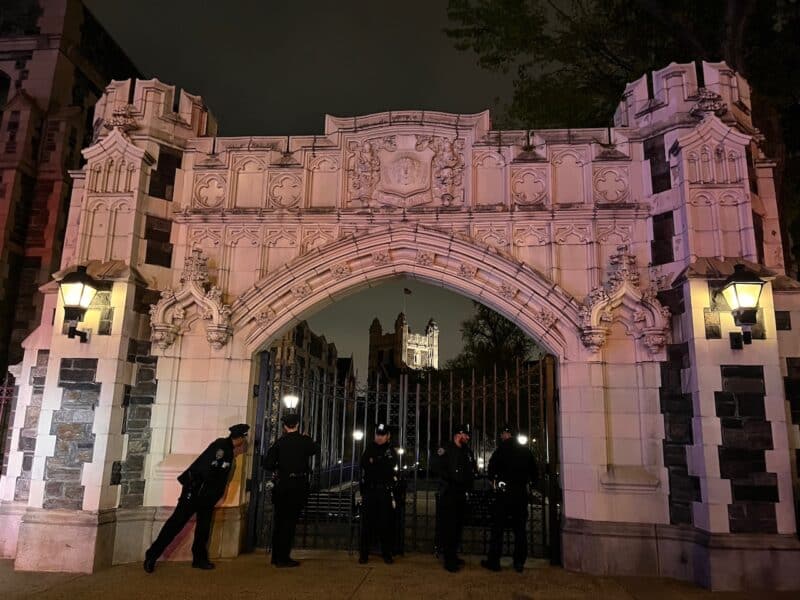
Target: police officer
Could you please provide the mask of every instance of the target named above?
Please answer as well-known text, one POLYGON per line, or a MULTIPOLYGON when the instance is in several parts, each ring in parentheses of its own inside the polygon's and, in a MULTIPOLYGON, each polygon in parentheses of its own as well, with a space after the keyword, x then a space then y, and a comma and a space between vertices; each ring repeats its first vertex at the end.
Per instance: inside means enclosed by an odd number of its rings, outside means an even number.
POLYGON ((192 567, 206 570, 213 569, 215 565, 209 561, 207 547, 210 530, 213 508, 223 495, 229 479, 234 458, 244 453, 247 449, 248 424, 238 424, 229 428, 229 436, 225 438, 217 438, 177 479, 182 485, 182 491, 174 512, 164 524, 157 538, 146 552, 143 566, 146 573, 152 573, 157 560, 166 548, 183 528, 192 515, 196 513, 196 524, 192 549, 193 558, 192 567))
POLYGON ((275 484, 272 494, 274 509, 274 522, 271 563, 277 567, 295 567, 301 564, 290 557, 297 521, 307 498, 309 490, 310 458, 320 453, 320 446, 308 436, 299 432, 299 416, 294 413, 283 416, 283 435, 271 446, 263 460, 262 467, 271 472, 275 484))
POLYGON ((360 462, 360 485, 364 512, 361 527, 359 564, 365 564, 368 560, 371 533, 377 529, 383 559, 386 564, 393 564, 393 542, 396 504, 393 494, 396 481, 395 470, 398 463, 397 451, 390 444, 391 436, 389 428, 386 424, 380 423, 375 428, 374 441, 366 447, 360 462))
POLYGON ((454 427, 452 440, 443 447, 438 449, 436 458, 433 466, 441 478, 443 483, 439 501, 440 539, 444 555, 444 568, 450 572, 457 572, 464 563, 457 555, 462 533, 468 493, 472 488, 474 478, 477 473, 476 463, 469 445, 471 435, 469 425, 461 424, 454 427))
POLYGON ((480 562, 483 567, 493 571, 500 571, 500 559, 502 552, 503 533, 506 524, 510 518, 514 538, 513 566, 517 572, 522 572, 527 556, 526 522, 528 515, 528 484, 536 484, 538 477, 536 462, 532 452, 525 446, 513 439, 513 430, 507 425, 501 429, 499 445, 490 458, 488 469, 488 475, 494 489, 495 501, 493 511, 493 519, 488 557, 480 562))

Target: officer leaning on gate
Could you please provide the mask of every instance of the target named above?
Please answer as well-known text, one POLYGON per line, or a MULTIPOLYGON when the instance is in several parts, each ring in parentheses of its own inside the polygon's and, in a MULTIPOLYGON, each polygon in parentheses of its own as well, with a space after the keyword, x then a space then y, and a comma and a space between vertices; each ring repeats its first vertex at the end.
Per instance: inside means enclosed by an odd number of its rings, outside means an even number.
POLYGON ((528 515, 528 484, 535 485, 538 478, 536 462, 530 449, 513 439, 513 430, 507 425, 501 429, 499 445, 490 458, 488 469, 488 475, 494 490, 493 520, 488 557, 480 562, 483 567, 493 571, 500 571, 500 562, 505 524, 510 519, 514 537, 513 567, 518 572, 522 572, 527 556, 526 524, 528 515))
POLYGON ((443 488, 440 495, 439 508, 441 543, 444 555, 444 568, 450 572, 457 572, 465 562, 457 557, 457 551, 460 544, 467 502, 467 495, 472 488, 477 469, 473 454, 468 445, 471 437, 469 425, 461 424, 454 427, 452 440, 438 450, 433 466, 443 482, 443 488))
POLYGON ((207 547, 213 510, 216 503, 222 498, 229 479, 234 458, 244 453, 247 449, 247 436, 249 429, 248 424, 238 424, 229 428, 229 437, 216 439, 177 479, 182 485, 182 492, 173 513, 165 523, 157 538, 146 552, 143 567, 146 572, 152 573, 155 567, 156 561, 192 516, 196 513, 196 524, 192 549, 193 560, 192 567, 207 570, 214 568, 214 564, 209 561, 207 547))
POLYGON ((262 467, 271 473, 274 484, 272 495, 274 507, 274 521, 271 563, 277 567, 297 567, 300 563, 290 557, 297 521, 308 496, 310 468, 308 459, 320 453, 320 445, 309 437, 299 432, 299 416, 295 414, 287 414, 282 418, 283 434, 270 448, 262 461, 262 467))
POLYGON ((359 564, 365 564, 368 560, 371 533, 377 530, 383 559, 386 564, 393 564, 393 543, 395 520, 395 502, 393 494, 396 481, 395 468, 398 463, 398 455, 390 443, 391 436, 389 428, 386 424, 380 423, 375 428, 374 441, 367 446, 360 460, 360 486, 363 510, 361 528, 359 564))

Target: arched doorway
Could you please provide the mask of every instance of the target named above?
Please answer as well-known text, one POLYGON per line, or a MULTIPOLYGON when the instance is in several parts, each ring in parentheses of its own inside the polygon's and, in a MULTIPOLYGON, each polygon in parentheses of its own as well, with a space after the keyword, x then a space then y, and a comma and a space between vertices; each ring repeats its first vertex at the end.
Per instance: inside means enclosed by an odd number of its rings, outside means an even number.
MULTIPOLYGON (((301 545, 352 548, 357 521, 356 464, 361 443, 352 434, 371 436, 371 427, 379 418, 394 424, 399 444, 407 451, 406 463, 398 465, 405 494, 398 499, 406 510, 405 521, 400 527, 399 543, 407 549, 428 550, 435 548, 435 487, 430 470, 430 453, 445 441, 454 422, 466 421, 479 425, 478 458, 488 462, 497 428, 505 421, 515 421, 542 449, 538 454, 543 483, 531 502, 531 527, 534 555, 558 560, 560 493, 558 464, 556 370, 557 357, 568 355, 572 340, 560 333, 557 322, 577 324, 577 303, 530 268, 507 257, 454 236, 418 226, 388 230, 338 242, 318 254, 291 262, 284 271, 263 280, 233 306, 233 323, 247 333, 246 342, 254 351, 253 378, 259 389, 252 411, 256 428, 247 541, 251 547, 267 544, 270 512, 259 464, 261 456, 278 434, 282 395, 288 391, 301 397, 301 416, 310 433, 323 442, 323 454, 315 469, 315 487, 298 534, 301 545), (512 319, 551 353, 543 361, 518 366, 514 373, 482 374, 480 380, 444 375, 415 378, 407 374, 393 385, 376 381, 360 398, 336 378, 333 383, 308 380, 304 373, 287 373, 267 349, 272 339, 321 304, 337 301, 368 285, 394 277, 410 277, 467 295, 512 319)), ((484 485, 471 498, 470 535, 464 540, 467 551, 485 552, 489 494, 484 485)))

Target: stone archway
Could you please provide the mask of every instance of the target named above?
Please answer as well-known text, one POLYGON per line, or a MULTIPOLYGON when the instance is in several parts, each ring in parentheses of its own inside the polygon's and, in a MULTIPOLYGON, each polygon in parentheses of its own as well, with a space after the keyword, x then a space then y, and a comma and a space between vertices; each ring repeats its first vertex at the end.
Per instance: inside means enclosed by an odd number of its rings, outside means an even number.
POLYGON ((253 353, 288 325, 301 319, 308 310, 338 300, 370 282, 397 276, 408 276, 448 288, 485 304, 513 321, 560 359, 574 360, 584 351, 580 342, 580 305, 566 292, 530 267, 492 248, 461 237, 418 225, 401 225, 358 236, 350 236, 295 260, 258 282, 231 305, 231 326, 253 353))

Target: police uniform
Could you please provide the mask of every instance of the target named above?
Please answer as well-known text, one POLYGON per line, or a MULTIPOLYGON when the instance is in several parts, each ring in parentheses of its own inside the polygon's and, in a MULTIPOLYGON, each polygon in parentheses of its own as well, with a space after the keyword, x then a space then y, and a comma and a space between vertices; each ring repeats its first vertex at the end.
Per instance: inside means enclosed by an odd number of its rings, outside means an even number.
MULTIPOLYGON (((527 447, 520 444, 512 438, 500 442, 490 459, 488 467, 488 476, 494 484, 494 494, 493 521, 488 555, 487 560, 482 562, 483 566, 491 570, 499 570, 499 563, 502 552, 503 534, 506 524, 510 520, 514 536, 514 545, 513 562, 515 570, 522 571, 527 555, 527 546, 526 525, 528 514, 528 483, 535 483, 538 477, 536 462, 532 453, 527 447)), ((500 432, 512 433, 511 427, 506 426, 500 432)))
POLYGON ((145 553, 144 569, 148 572, 152 572, 156 561, 193 515, 196 514, 196 523, 192 550, 193 560, 192 567, 210 570, 214 565, 209 562, 207 547, 213 510, 216 503, 222 498, 229 479, 234 459, 234 438, 246 437, 249 427, 246 423, 229 427, 230 437, 216 439, 177 479, 182 485, 182 491, 173 514, 166 521, 157 538, 145 553))
MULTIPOLYGON (((359 563, 366 563, 368 558, 371 532, 378 531, 382 555, 386 563, 392 563, 393 542, 395 519, 395 503, 393 495, 396 478, 394 470, 398 462, 398 455, 387 439, 382 445, 373 441, 367 446, 360 461, 362 503, 363 511, 362 515, 359 563)), ((377 425, 375 431, 375 435, 389 435, 389 427, 382 423, 377 425)))
MULTIPOLYGON (((443 485, 439 499, 439 521, 440 541, 444 556, 444 565, 447 570, 453 572, 457 570, 462 562, 458 558, 457 553, 461 540, 468 493, 472 488, 474 478, 477 473, 476 463, 471 449, 464 443, 460 448, 451 440, 443 447, 438 449, 434 467, 442 479, 443 485)), ((453 432, 453 436, 459 433, 470 434, 469 425, 458 425, 453 432)))
MULTIPOLYGON (((280 567, 298 565, 290 557, 297 521, 306 502, 309 490, 309 458, 320 453, 320 446, 306 435, 294 431, 285 433, 271 446, 263 460, 262 465, 266 470, 272 472, 275 484, 272 494, 274 509, 274 521, 271 563, 280 567)), ((299 425, 299 417, 293 413, 283 417, 283 424, 290 429, 299 425)))

